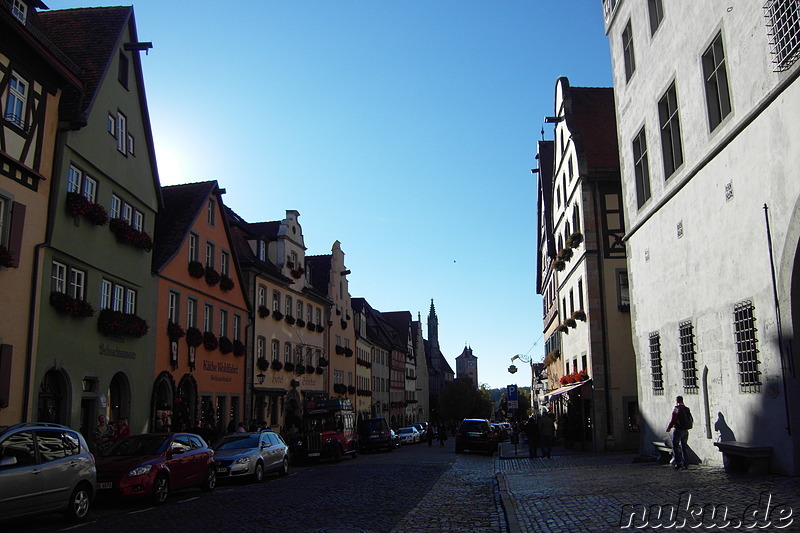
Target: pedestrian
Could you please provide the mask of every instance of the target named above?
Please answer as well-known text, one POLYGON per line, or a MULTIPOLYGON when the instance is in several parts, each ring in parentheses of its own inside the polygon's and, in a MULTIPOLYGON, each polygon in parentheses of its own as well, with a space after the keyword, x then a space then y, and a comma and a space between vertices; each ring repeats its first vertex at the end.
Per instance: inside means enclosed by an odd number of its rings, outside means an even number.
POLYGON ((555 422, 552 414, 549 410, 543 412, 538 422, 538 431, 541 445, 542 457, 551 458, 553 438, 555 434, 555 422))
POLYGON ((532 413, 524 428, 528 446, 529 448, 529 454, 530 458, 538 458, 537 450, 539 445, 539 437, 538 422, 532 413))
POLYGON ((434 433, 433 426, 432 424, 428 424, 426 431, 426 437, 428 444, 430 448, 434 439, 434 433))
POLYGON ((130 428, 128 424, 128 419, 125 417, 121 417, 118 422, 117 428, 114 433, 113 440, 116 441, 129 436, 130 434, 130 428))
POLYGON ((676 396, 676 404, 672 412, 671 419, 667 428, 667 432, 674 428, 672 435, 672 443, 675 469, 688 469, 688 456, 687 452, 688 446, 688 432, 693 426, 693 419, 690 409, 684 405, 683 396, 676 396))
POLYGON ((245 425, 243 421, 242 421, 238 423, 238 427, 236 428, 236 432, 239 433, 243 433, 247 432, 245 425))
POLYGON ((98 425, 93 431, 92 437, 96 455, 103 455, 105 451, 109 448, 113 441, 115 432, 113 425, 107 422, 106 414, 100 414, 98 417, 98 425))
POLYGON ((445 425, 441 425, 439 428, 438 434, 438 438, 440 445, 440 447, 444 447, 447 439, 447 429, 445 425))

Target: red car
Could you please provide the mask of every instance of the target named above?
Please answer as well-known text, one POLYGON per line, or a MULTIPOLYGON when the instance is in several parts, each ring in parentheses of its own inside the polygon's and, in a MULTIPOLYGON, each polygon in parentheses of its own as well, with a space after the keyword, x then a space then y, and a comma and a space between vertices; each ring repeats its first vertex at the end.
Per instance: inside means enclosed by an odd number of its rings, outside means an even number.
POLYGON ((214 461, 214 453, 198 435, 185 433, 135 435, 118 441, 101 457, 97 460, 97 481, 98 494, 114 493, 127 497, 149 497, 157 504, 164 503, 172 489, 197 486, 206 491, 213 490, 216 484, 216 469, 214 461))

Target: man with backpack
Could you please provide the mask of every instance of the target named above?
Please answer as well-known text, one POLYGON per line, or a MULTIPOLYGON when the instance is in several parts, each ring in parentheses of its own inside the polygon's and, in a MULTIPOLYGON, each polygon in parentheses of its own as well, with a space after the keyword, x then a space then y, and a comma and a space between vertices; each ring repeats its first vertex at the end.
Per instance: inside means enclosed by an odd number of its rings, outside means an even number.
POLYGON ((683 396, 676 396, 676 404, 673 410, 671 420, 667 428, 668 433, 673 427, 672 442, 674 458, 675 462, 674 469, 688 469, 688 457, 687 450, 688 432, 693 426, 693 419, 690 409, 684 405, 683 396))

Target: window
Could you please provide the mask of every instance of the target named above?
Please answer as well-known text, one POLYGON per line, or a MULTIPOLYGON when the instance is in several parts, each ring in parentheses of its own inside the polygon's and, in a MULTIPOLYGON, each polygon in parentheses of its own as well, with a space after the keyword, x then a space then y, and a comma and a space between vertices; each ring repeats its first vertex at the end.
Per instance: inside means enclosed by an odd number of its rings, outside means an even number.
POLYGON ((284 346, 284 362, 291 362, 292 352, 292 348, 291 343, 287 342, 284 346))
POLYGON ((303 310, 304 306, 302 301, 298 300, 297 303, 296 308, 297 312, 296 317, 298 319, 302 319, 303 317, 303 310))
POLYGON ((215 203, 213 199, 209 199, 207 205, 207 223, 211 226, 215 226, 215 203))
POLYGON ((626 77, 626 81, 630 79, 636 67, 635 61, 631 21, 629 20, 624 29, 622 35, 622 41, 624 64, 626 77))
POLYGON ((800 4, 795 0, 768 0, 764 7, 767 19, 768 35, 770 39, 771 50, 776 71, 785 71, 795 63, 800 55, 800 4))
POLYGON ((115 136, 116 130, 116 119, 113 115, 109 114, 107 118, 107 131, 111 136, 115 136))
POLYGON ((115 218, 119 218, 121 214, 121 210, 122 202, 121 198, 116 195, 112 194, 110 202, 109 211, 109 217, 113 219, 115 218))
POLYGON ((649 341, 651 368, 652 389, 654 394, 659 395, 663 395, 664 391, 663 382, 662 363, 660 343, 660 336, 658 332, 652 332, 649 337, 649 341))
POLYGON ((744 301, 734 306, 734 334, 736 346, 739 381, 741 392, 759 392, 761 387, 758 353, 754 312, 754 307, 751 301, 744 301))
POLYGON ((168 297, 168 319, 169 321, 177 324, 179 321, 178 316, 179 312, 178 308, 179 298, 179 294, 170 290, 168 297))
POLYGON ((683 162, 682 148, 680 136, 680 126, 678 112, 676 88, 674 82, 660 100, 658 106, 659 116, 661 131, 662 153, 665 175, 665 179, 672 175, 683 162))
POLYGON ((134 146, 135 144, 133 134, 132 136, 129 132, 127 135, 127 151, 129 155, 135 155, 134 150, 134 146))
POLYGON ((617 270, 617 277, 618 299, 618 305, 621 311, 626 311, 630 309, 629 284, 627 270, 617 270))
POLYGON ((128 88, 129 74, 129 61, 127 57, 124 52, 120 51, 119 53, 118 72, 118 80, 123 87, 128 88))
POLYGON ((584 302, 583 289, 583 285, 582 278, 578 280, 577 287, 579 304, 579 309, 584 310, 585 312, 584 302))
POLYGON ((275 360, 279 360, 280 348, 280 343, 277 339, 273 339, 271 345, 271 351, 272 359, 275 360))
POLYGON ((637 205, 640 209, 651 196, 649 170, 645 128, 642 127, 633 142, 633 152, 636 188, 637 200, 637 205))
POLYGON ((212 322, 213 318, 213 306, 209 304, 204 304, 203 330, 203 331, 207 332, 211 332, 213 327, 212 322))
POLYGON ((296 252, 292 251, 290 254, 290 259, 292 266, 292 268, 299 267, 298 262, 298 256, 296 252))
POLYGON ((266 257, 266 249, 265 242, 261 240, 260 239, 257 243, 257 255, 259 260, 264 261, 265 261, 266 257))
POLYGON ((235 313, 233 317, 232 332, 232 340, 241 340, 241 316, 235 313))
POLYGON ((684 389, 686 393, 698 393, 695 343, 693 329, 693 325, 691 321, 684 321, 679 324, 679 333, 681 356, 684 389))
POLYGON ((14 17, 21 23, 25 24, 26 20, 27 12, 27 4, 22 0, 13 0, 11 7, 11 12, 14 17))
POLYGON ((579 198, 576 199, 576 204, 573 211, 573 232, 581 232, 580 217, 580 211, 577 203, 579 200, 579 198))
POLYGON ((111 308, 112 290, 113 285, 111 281, 103 279, 101 282, 100 307, 102 309, 107 309, 111 308))
POLYGON ((124 302, 124 288, 120 285, 114 285, 112 291, 112 310, 121 312, 123 308, 124 302))
POLYGON ((258 359, 262 359, 266 357, 266 352, 265 354, 266 346, 266 338, 259 336, 257 340, 256 347, 256 354, 258 359))
POLYGON ((719 33, 703 55, 702 60, 706 97, 710 130, 713 131, 731 111, 731 106, 724 52, 721 33, 719 33))
POLYGON ((133 213, 132 227, 138 231, 143 231, 144 227, 144 214, 138 210, 134 210, 133 213))
POLYGON ((117 116, 117 133, 116 138, 118 151, 122 152, 123 154, 126 153, 126 148, 127 120, 125 115, 118 111, 117 116))
POLYGON ((213 269, 215 264, 215 247, 213 243, 206 243, 205 256, 205 266, 213 269))
POLYGON ((663 9, 662 0, 648 0, 648 4, 650 27, 651 35, 653 35, 659 27, 664 16, 663 13, 663 9))
POLYGON ((69 287, 69 295, 76 299, 83 300, 85 299, 85 272, 81 270, 70 268, 70 274, 69 278, 70 282, 69 287))
POLYGON ((189 238, 188 247, 188 251, 189 261, 197 261, 198 255, 198 236, 194 233, 190 233, 189 238))
POLYGON ((135 314, 136 310, 136 298, 137 292, 133 289, 127 288, 125 291, 125 313, 130 314, 135 314))
POLYGON ((132 223, 133 217, 133 208, 130 204, 124 203, 122 210, 122 219, 130 224, 132 223))
POLYGON ((228 314, 227 310, 221 309, 219 317, 219 336, 227 336, 228 332, 228 314))
POLYGON ((68 170, 67 188, 67 192, 74 192, 82 195, 91 202, 95 202, 95 200, 97 189, 97 181, 84 173, 80 169, 71 164, 68 170))
POLYGON ((220 273, 225 276, 229 275, 230 254, 226 251, 222 251, 221 254, 220 273))
POLYGON ((291 296, 287 295, 285 299, 285 312, 286 316, 292 316, 293 308, 293 300, 291 296))
POLYGON ((261 306, 266 306, 266 289, 263 285, 259 285, 258 290, 258 305, 261 306))
POLYGON ((321 315, 321 310, 322 309, 318 308, 316 310, 316 321, 315 323, 319 326, 323 325, 322 324, 321 315))
POLYGON ((312 304, 308 304, 306 308, 306 319, 307 323, 313 323, 313 309, 311 305, 312 304))
POLYGON ((280 293, 277 291, 273 291, 272 306, 272 311, 274 312, 276 311, 280 311, 280 293))
POLYGON ((4 115, 6 120, 21 128, 25 129, 25 114, 27 105, 28 89, 28 83, 20 76, 16 72, 12 72, 8 87, 5 112, 4 115))
POLYGON ((187 301, 187 320, 186 324, 187 328, 190 327, 197 327, 197 300, 190 298, 187 301))

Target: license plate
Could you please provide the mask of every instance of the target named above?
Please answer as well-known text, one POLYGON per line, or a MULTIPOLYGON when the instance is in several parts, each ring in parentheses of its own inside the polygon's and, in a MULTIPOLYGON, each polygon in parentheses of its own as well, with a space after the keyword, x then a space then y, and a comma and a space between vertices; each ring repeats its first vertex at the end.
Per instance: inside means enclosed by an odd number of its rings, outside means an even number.
POLYGON ((104 482, 102 483, 98 483, 98 489, 103 490, 112 489, 113 485, 111 482, 104 482))
POLYGON ((221 474, 225 474, 228 472, 228 468, 226 467, 219 467, 221 468, 217 468, 217 472, 221 474))
POLYGON ((321 454, 318 452, 311 452, 313 453, 308 453, 308 457, 319 457, 321 454))

